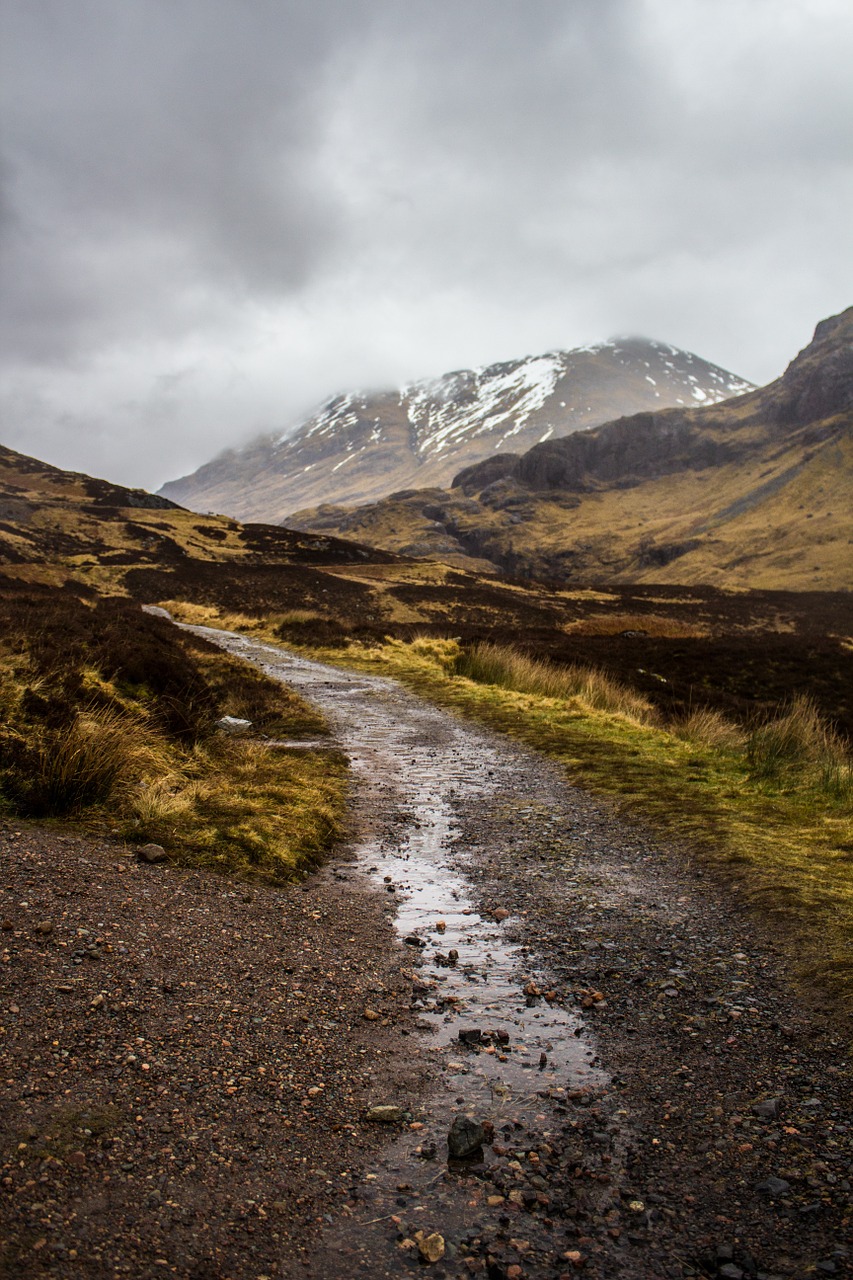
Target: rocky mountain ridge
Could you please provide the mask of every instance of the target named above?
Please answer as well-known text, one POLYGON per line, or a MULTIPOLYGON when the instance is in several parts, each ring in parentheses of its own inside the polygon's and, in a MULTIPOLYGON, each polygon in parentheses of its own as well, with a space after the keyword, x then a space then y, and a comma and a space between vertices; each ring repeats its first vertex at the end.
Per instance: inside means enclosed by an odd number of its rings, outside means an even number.
POLYGON ((690 353, 663 343, 629 337, 591 346, 454 372, 393 390, 355 393, 332 398, 292 433, 267 435, 238 450, 229 450, 190 475, 163 485, 160 493, 195 510, 216 510, 244 520, 284 521, 292 511, 321 502, 359 503, 404 487, 447 486, 457 471, 498 451, 527 449, 534 444, 566 436, 627 413, 670 405, 713 404, 752 389, 752 384, 690 353))

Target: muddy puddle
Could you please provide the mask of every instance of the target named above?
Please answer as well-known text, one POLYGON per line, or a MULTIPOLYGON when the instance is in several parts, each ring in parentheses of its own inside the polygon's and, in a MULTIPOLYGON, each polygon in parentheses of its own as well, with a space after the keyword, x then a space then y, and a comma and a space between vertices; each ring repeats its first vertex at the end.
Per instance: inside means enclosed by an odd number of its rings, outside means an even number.
MULTIPOLYGON (((435 1089, 410 1112, 392 1119, 385 1157, 352 1192, 348 1207, 329 1223, 306 1276, 411 1275, 425 1266, 430 1276, 509 1275, 559 1275, 569 1265, 555 1233, 558 1213, 547 1172, 564 1159, 565 1148, 590 1124, 581 1119, 607 1084, 577 1013, 563 1006, 529 949, 512 942, 514 920, 498 901, 479 904, 466 872, 467 852, 460 839, 459 821, 470 801, 493 797, 497 807, 512 790, 513 753, 383 679, 327 667, 237 635, 197 628, 198 632, 299 690, 329 717, 337 744, 349 755, 356 786, 356 812, 364 834, 355 850, 358 866, 388 898, 403 949, 402 963, 411 978, 421 1055, 434 1058, 435 1089), (485 1142, 463 1159, 449 1160, 448 1135, 454 1123, 470 1144, 479 1134, 459 1118, 485 1126, 485 1142), (521 1272, 496 1269, 494 1259, 521 1245, 521 1272)), ((376 1093, 375 1104, 395 1108, 408 1102, 376 1093)), ((612 1135, 596 1134, 600 1144, 612 1143, 612 1135)), ((331 874, 350 874, 346 865, 331 874)))

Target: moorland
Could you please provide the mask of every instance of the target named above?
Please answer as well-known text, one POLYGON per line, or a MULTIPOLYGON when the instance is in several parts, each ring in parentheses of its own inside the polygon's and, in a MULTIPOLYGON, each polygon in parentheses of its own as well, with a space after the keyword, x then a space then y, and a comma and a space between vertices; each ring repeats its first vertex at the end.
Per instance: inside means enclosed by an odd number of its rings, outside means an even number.
MULTIPOLYGON (((655 1241, 682 1274, 714 1276, 749 1263, 729 1207, 732 1193, 747 1197, 748 1233, 769 1256, 782 1238, 812 1266, 830 1246, 828 1233, 845 1230, 841 1051, 853 997, 853 598, 842 570, 849 506, 818 539, 807 511, 784 527, 791 546, 807 531, 781 580, 764 586, 744 568, 707 575, 688 553, 638 574, 513 576, 512 565, 466 554, 434 559, 311 531, 197 515, 161 497, 55 468, 6 449, 0 452, 0 827, 8 881, 3 958, 8 981, 7 1142, 1 1153, 9 1232, 0 1261, 22 1276, 101 1274, 105 1263, 141 1275, 175 1249, 177 1274, 256 1276, 259 1267, 303 1266, 330 1212, 360 1214, 357 1170, 382 1141, 365 1117, 379 1087, 417 1094, 423 1076, 403 1004, 420 986, 400 964, 381 905, 341 869, 307 879, 353 829, 349 768, 322 714, 291 690, 165 618, 235 631, 343 667, 392 677, 447 710, 524 744, 602 806, 604 826, 646 884, 689 963, 672 990, 671 941, 655 911, 642 921, 623 903, 617 948, 631 963, 603 968, 617 1014, 600 1039, 631 1079, 617 1084, 648 1144, 621 1173, 601 1165, 596 1132, 567 1166, 569 1255, 598 1275, 658 1273, 623 1268, 618 1220, 587 1208, 578 1183, 612 1179, 624 1201, 634 1186, 678 1208, 628 1239, 632 1247, 655 1241), (675 1053, 693 1109, 676 1146, 655 1085, 675 1053), (751 1184, 784 1146, 783 1186, 798 1188, 776 1219, 751 1184), (797 1109, 781 1134, 741 1115, 777 1090, 797 1109), (745 1008, 718 995, 721 966, 743 991, 742 965, 755 963, 759 1004, 745 1008), (675 1191, 652 1157, 659 1150, 693 1179, 700 1198, 675 1191), (797 568, 821 555, 829 590, 797 568), (813 1120, 811 1090, 833 1103, 813 1120), (647 967, 663 967, 647 991, 637 988, 647 967), (733 1136, 716 1132, 731 1101, 733 1136), (695 898, 689 930, 677 921, 695 898)), ((800 470, 844 501, 850 414, 843 401, 844 369, 820 359, 798 388, 800 470)), ((533 916, 561 965, 567 948, 559 876, 589 877, 595 868, 572 864, 566 831, 564 864, 533 834, 528 869, 556 892, 553 919, 537 878, 533 916)), ((744 413, 747 479, 768 445, 767 398, 744 413)), ((616 917, 594 897, 593 880, 571 909, 596 935, 616 917)), ((471 1245, 470 1261, 482 1271, 519 1243, 484 1238, 471 1245)), ((750 492, 788 495, 792 435, 775 436, 783 481, 750 492)), ((688 418, 678 468, 692 485, 699 428, 688 418)), ((500 893, 525 916, 530 887, 512 882, 512 844, 500 893)), ((600 962, 571 944, 575 975, 600 962)), ((644 491, 645 482, 604 493, 603 503, 644 491)), ((600 1022, 608 1001, 578 990, 600 1022)), ((598 495, 590 488, 564 508, 579 512, 598 495)))

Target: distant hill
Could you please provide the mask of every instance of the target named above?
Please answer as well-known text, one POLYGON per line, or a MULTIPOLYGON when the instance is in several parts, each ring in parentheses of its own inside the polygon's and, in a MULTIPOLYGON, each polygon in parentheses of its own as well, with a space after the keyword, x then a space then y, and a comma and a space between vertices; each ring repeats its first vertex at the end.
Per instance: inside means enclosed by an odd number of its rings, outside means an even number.
POLYGON ((325 506, 295 515, 290 524, 303 529, 331 532, 409 555, 433 556, 471 567, 561 583, 576 581, 703 583, 716 586, 845 590, 853 587, 853 308, 818 325, 812 342, 773 384, 736 399, 701 408, 676 408, 624 417, 590 431, 540 443, 522 454, 502 453, 458 472, 450 488, 400 492, 385 501, 350 510, 325 506))
POLYGON ((460 469, 502 450, 522 451, 539 442, 563 437, 627 413, 663 407, 715 403, 753 389, 746 381, 679 348, 639 338, 627 338, 569 351, 559 351, 446 375, 405 387, 337 396, 290 433, 267 435, 242 448, 225 452, 192 474, 164 485, 160 493, 195 510, 222 512, 243 520, 284 521, 293 510, 323 502, 361 503, 406 487, 446 486, 460 469))

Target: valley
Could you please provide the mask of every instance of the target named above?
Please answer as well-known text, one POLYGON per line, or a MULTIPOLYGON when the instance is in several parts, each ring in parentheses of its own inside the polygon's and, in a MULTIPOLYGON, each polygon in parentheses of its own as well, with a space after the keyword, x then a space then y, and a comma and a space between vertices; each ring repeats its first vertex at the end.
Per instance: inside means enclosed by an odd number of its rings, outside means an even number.
POLYGON ((2 1268, 26 1280, 169 1272, 182 1277, 475 1276, 513 1280, 780 1277, 846 1273, 849 1226, 853 763, 853 598, 849 590, 850 311, 826 323, 777 384, 711 406, 644 413, 463 467, 451 488, 403 492, 354 510, 324 506, 292 528, 191 512, 167 499, 0 451, 0 855, 2 859, 2 1268))

